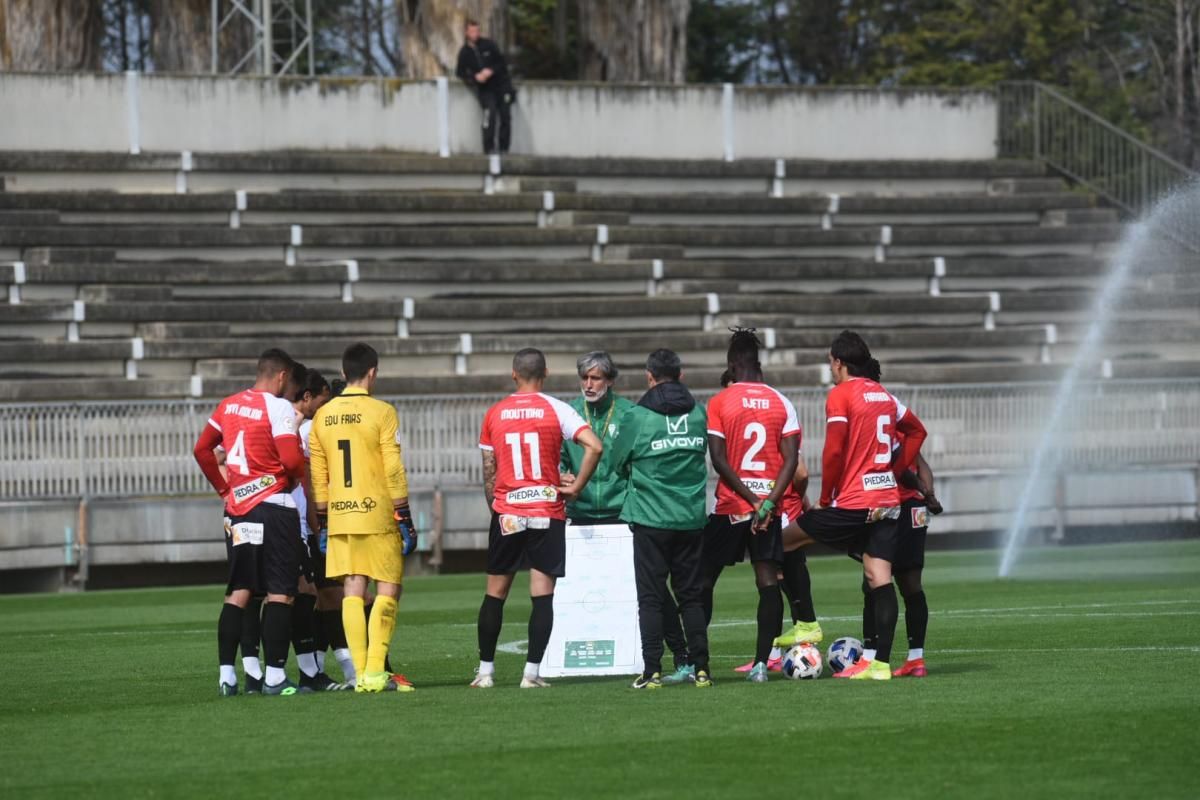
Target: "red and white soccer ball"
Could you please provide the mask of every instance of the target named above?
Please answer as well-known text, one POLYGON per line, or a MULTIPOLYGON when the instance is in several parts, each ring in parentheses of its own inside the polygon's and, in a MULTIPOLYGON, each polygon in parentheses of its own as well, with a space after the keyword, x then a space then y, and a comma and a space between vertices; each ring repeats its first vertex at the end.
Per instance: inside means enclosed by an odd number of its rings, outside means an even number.
POLYGON ((801 643, 792 647, 783 656, 782 671, 787 677, 795 680, 816 679, 822 674, 823 662, 821 651, 811 643, 801 643))

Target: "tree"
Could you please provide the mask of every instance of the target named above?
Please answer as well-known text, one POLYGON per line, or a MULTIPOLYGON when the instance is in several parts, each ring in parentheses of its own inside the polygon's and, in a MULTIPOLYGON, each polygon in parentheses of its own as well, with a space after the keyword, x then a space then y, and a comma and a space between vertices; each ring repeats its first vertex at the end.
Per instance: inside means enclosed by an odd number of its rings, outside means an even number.
POLYGON ((687 36, 691 0, 578 0, 578 10, 581 77, 587 80, 682 83, 686 76, 688 43, 687 36))
POLYGON ((495 40, 503 52, 509 47, 507 0, 398 0, 404 58, 404 76, 414 79, 424 79, 454 74, 458 53, 463 43, 465 22, 469 18, 480 22, 485 37, 495 40))
POLYGON ((149 11, 151 22, 151 52, 156 71, 190 73, 197 74, 211 72, 211 0, 150 0, 149 11))
POLYGON ((0 0, 0 68, 16 71, 66 71, 97 70, 101 68, 104 25, 100 0, 0 0))

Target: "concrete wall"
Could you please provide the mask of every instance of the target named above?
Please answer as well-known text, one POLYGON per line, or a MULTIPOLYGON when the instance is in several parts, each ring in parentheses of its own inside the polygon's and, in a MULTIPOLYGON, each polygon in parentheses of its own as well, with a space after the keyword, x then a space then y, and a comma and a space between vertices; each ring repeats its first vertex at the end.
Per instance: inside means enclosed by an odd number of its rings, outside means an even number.
MULTIPOLYGON (((438 83, 375 79, 281 79, 121 74, 75 75, 0 73, 0 150, 65 150, 111 152, 220 152, 295 149, 382 149, 421 153, 474 153, 480 149, 480 111, 472 95, 457 81, 450 81, 440 98, 438 83)), ((983 159, 996 157, 997 102, 989 92, 946 90, 806 89, 750 87, 525 83, 514 110, 514 153, 545 156, 679 158, 900 159, 983 159)))
MULTIPOLYGON (((1060 521, 1068 528, 1111 529, 1115 538, 1135 540, 1160 529, 1185 524, 1199 536, 1197 466, 1067 475, 1065 479, 1065 514, 1054 512, 1055 486, 1048 483, 1030 525, 1041 530, 1032 540, 1051 537, 1060 521), (1136 502, 1114 506, 1113 498, 1137 498, 1136 502)), ((174 565, 224 561, 220 502, 210 497, 149 497, 118 500, 100 500, 90 503, 87 512, 88 559, 92 568, 127 569, 146 564, 174 565)), ((66 542, 74 540, 79 517, 77 502, 0 503, 0 592, 19 571, 61 569, 60 576, 72 574, 80 553, 66 542)), ((1013 502, 1020 490, 1022 476, 1013 474, 958 473, 938 475, 938 493, 949 512, 933 520, 931 534, 950 537, 956 542, 978 547, 992 546, 1010 525, 1013 502)), ((479 487, 457 487, 444 490, 444 551, 479 551, 486 548, 488 515, 479 487)), ((419 529, 428 534, 432 527, 432 490, 414 490, 412 498, 419 529)), ((424 571, 428 553, 410 564, 413 572, 424 571)))

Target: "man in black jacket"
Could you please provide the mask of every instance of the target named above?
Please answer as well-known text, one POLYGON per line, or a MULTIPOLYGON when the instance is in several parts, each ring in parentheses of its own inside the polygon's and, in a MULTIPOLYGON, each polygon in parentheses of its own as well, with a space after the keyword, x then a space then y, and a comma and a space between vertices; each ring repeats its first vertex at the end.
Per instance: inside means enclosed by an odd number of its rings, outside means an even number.
POLYGON ((494 41, 480 36, 480 27, 477 21, 468 19, 465 30, 465 42, 458 54, 456 74, 468 87, 475 91, 478 100, 484 112, 483 131, 483 149, 487 154, 508 152, 511 138, 511 121, 510 106, 516 100, 505 59, 494 41), (499 141, 497 146, 496 140, 497 116, 499 120, 499 141))

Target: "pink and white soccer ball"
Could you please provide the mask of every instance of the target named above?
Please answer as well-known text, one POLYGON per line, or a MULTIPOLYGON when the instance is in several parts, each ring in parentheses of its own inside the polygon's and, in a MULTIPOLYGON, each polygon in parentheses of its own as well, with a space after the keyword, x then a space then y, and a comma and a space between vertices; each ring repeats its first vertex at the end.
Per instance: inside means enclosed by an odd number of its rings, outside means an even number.
POLYGON ((782 671, 787 677, 795 680, 816 679, 821 675, 823 667, 823 661, 820 649, 809 643, 800 643, 789 649, 783 656, 782 671))

